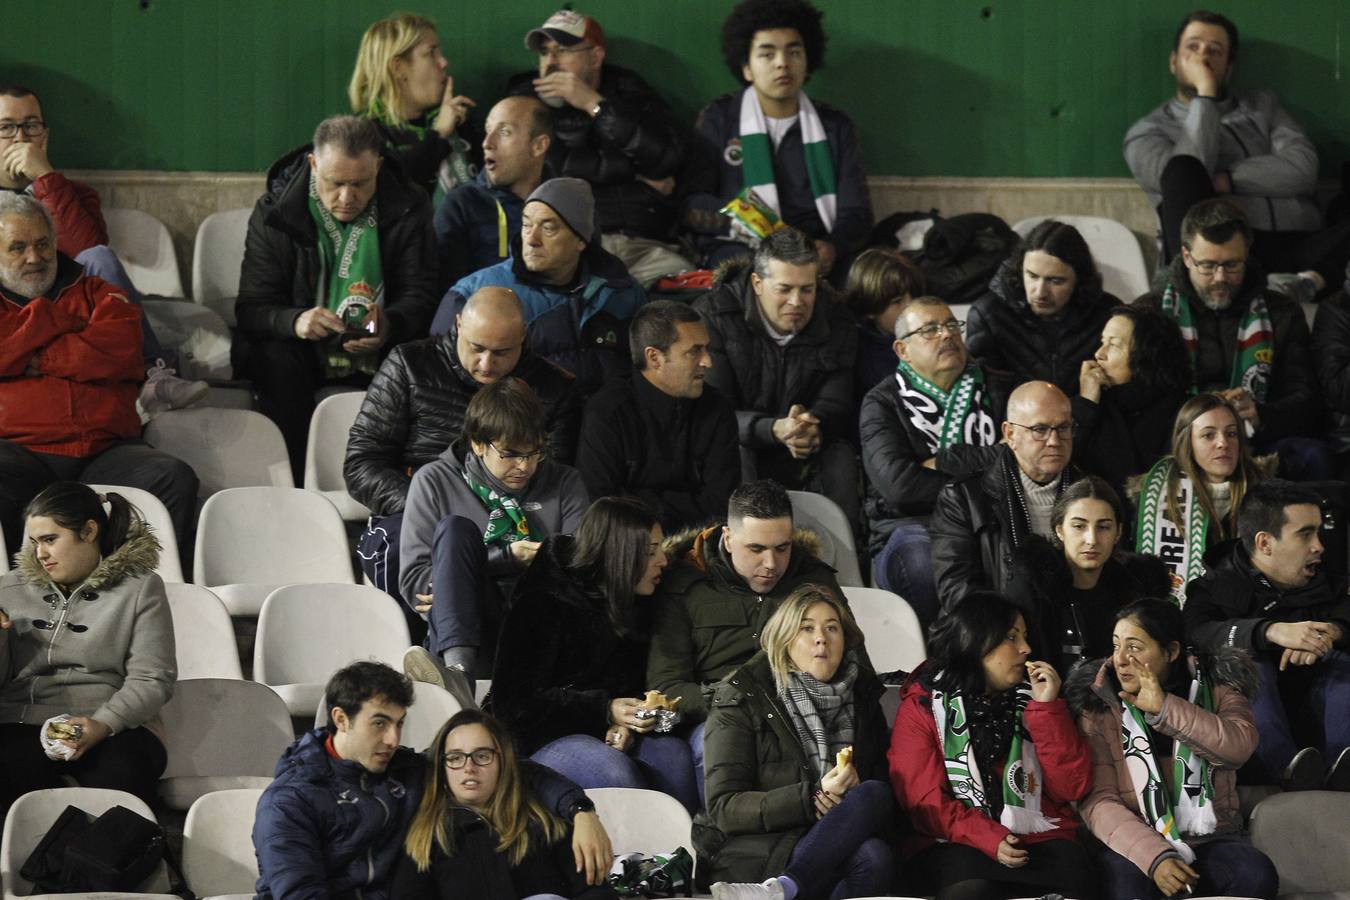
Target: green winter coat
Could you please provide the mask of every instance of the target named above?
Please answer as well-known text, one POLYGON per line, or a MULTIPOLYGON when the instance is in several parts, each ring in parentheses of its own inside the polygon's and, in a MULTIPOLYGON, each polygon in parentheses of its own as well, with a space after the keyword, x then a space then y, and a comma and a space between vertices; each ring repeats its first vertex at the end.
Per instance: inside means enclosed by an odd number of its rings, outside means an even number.
MULTIPOLYGON (((701 860, 711 860, 711 881, 756 882, 784 873, 793 847, 817 820, 813 797, 821 782, 802 747, 793 724, 778 697, 767 655, 761 651, 717 685, 711 703, 705 736, 705 777, 708 827, 696 828, 695 840, 701 860)), ((854 690, 855 716, 854 764, 861 780, 889 782, 887 760, 888 730, 880 704, 883 686, 862 654, 854 654, 860 668, 854 690)))

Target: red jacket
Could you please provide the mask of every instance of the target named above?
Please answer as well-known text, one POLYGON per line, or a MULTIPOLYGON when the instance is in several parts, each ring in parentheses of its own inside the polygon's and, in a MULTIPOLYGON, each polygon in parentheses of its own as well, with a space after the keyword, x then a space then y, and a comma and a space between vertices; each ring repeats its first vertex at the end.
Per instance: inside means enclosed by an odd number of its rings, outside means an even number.
MULTIPOLYGON (((904 849, 907 857, 940 839, 975 847, 996 861, 998 846, 1010 831, 999 822, 956 799, 948 781, 938 731, 931 709, 931 693, 912 677, 905 687, 888 754, 891 784, 901 807, 907 812, 915 832, 904 849)), ((1059 826, 1051 831, 1019 836, 1023 846, 1053 839, 1075 839, 1077 821, 1070 803, 1086 795, 1093 785, 1091 751, 1077 729, 1063 697, 1049 702, 1030 701, 1024 712, 1024 722, 1034 742, 1043 776, 1042 813, 1049 818, 1059 818, 1059 826)), ((997 780, 983 773, 984 785, 997 784, 997 780)))
POLYGON ((67 178, 58 171, 37 178, 32 184, 33 196, 42 203, 57 225, 58 251, 72 258, 79 253, 94 246, 107 244, 109 240, 105 221, 102 215, 99 195, 93 188, 67 178))
POLYGON ((83 458, 98 454, 116 440, 140 436, 141 425, 134 405, 143 379, 141 312, 119 288, 88 275, 69 258, 59 257, 58 276, 50 293, 56 299, 38 298, 29 301, 0 290, 0 437, 37 452, 83 458), (27 371, 35 363, 37 375, 27 371))

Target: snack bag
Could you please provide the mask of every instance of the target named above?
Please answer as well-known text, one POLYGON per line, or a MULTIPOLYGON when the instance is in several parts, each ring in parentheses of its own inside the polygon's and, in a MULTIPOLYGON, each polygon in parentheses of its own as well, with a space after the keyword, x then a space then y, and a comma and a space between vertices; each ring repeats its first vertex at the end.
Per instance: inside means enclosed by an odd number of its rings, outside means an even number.
POLYGON ((788 226, 762 200, 752 189, 746 188, 718 211, 730 219, 730 238, 756 247, 764 238, 788 226))

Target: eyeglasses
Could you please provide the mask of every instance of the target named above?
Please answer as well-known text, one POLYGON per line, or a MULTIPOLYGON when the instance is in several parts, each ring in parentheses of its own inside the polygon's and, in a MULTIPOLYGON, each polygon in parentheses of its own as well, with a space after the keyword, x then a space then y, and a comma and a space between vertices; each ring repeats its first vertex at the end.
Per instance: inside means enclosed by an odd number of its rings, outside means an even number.
POLYGON ((1047 441, 1052 433, 1061 441, 1069 439, 1076 431, 1076 423, 1068 423, 1056 426, 1052 426, 1044 424, 1039 424, 1032 426, 1028 426, 1013 422, 1007 423, 1024 429, 1030 432, 1034 441, 1043 443, 1047 441))
POLYGON ((481 748, 468 753, 453 751, 442 754, 441 759, 448 768, 454 770, 463 769, 470 758, 480 768, 492 765, 498 757, 498 750, 491 748, 481 748))
POLYGON ((943 331, 953 336, 960 336, 964 331, 967 324, 954 318, 944 323, 931 323, 903 335, 898 339, 902 340, 916 335, 927 341, 936 340, 943 331))
POLYGON ((542 447, 534 451, 522 453, 511 451, 504 451, 489 442, 489 445, 503 462, 511 463, 516 462, 542 462, 547 456, 548 452, 547 448, 542 447))
POLYGON ((1213 276, 1219 269, 1228 274, 1235 274, 1242 271, 1247 263, 1245 259, 1225 261, 1197 260, 1191 256, 1191 261, 1195 269, 1205 276, 1213 276))
POLYGON ((594 49, 594 45, 581 45, 566 47, 559 45, 549 48, 541 48, 537 51, 540 58, 565 57, 584 52, 594 49))
POLYGON ((39 119, 29 119, 20 123, 8 122, 0 123, 0 138, 7 139, 14 138, 21 130, 27 137, 35 137, 39 136, 47 131, 47 124, 39 119))

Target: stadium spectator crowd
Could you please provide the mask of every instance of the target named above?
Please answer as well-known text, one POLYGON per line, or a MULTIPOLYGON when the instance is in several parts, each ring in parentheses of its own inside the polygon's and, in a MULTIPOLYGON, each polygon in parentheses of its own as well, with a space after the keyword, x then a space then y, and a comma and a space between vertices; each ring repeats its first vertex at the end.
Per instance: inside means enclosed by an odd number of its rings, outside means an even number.
MULTIPOLYGON (((1350 792, 1350 598, 1343 528, 1350 457, 1350 222, 1324 221, 1314 197, 1317 149, 1271 91, 1232 88, 1240 35, 1228 17, 1197 9, 1180 22, 1168 59, 1177 91, 1124 135, 1124 160, 1158 212, 1164 264, 1142 297, 1108 294, 1087 239, 1073 225, 1048 218, 1019 238, 968 312, 934 290, 909 256, 868 242, 873 223, 858 129, 846 112, 803 89, 825 60, 824 12, 806 0, 743 0, 721 23, 721 51, 737 87, 682 123, 635 59, 613 59, 601 22, 565 8, 523 36, 538 65, 512 78, 492 105, 457 94, 432 21, 404 13, 373 23, 361 41, 347 115, 330 117, 271 166, 247 227, 231 356, 283 437, 298 484, 320 391, 365 391, 345 446, 345 487, 370 513, 355 553, 365 574, 426 636, 400 672, 368 660, 343 667, 325 686, 326 721, 287 749, 257 809, 258 896, 610 898, 611 840, 584 789, 635 786, 669 793, 694 816, 700 875, 723 900, 930 894, 948 900, 1047 894, 1115 898, 1221 894, 1275 898, 1281 873, 1244 835, 1238 783, 1350 792), (859 626, 839 563, 857 542, 859 570, 918 616, 929 656, 911 672, 877 672, 882 635, 859 626), (439 684, 462 702, 422 756, 399 744, 417 680, 439 684), (821 494, 840 512, 848 540, 823 548, 792 492, 821 494), (1311 331, 1300 303, 1320 301, 1311 331), (493 685, 478 709, 475 681, 493 685)), ((108 239, 96 193, 51 166, 43 108, 32 89, 0 85, 0 532, 17 565, 0 579, 0 817, 19 793, 71 780, 151 797, 166 760, 159 712, 174 690, 173 636, 154 534, 124 497, 78 483, 143 488, 165 503, 185 562, 193 548, 199 479, 188 464, 145 442, 143 420, 203 400, 207 386, 177 378, 108 239), (43 755, 37 727, 65 713, 79 730, 43 755)))

